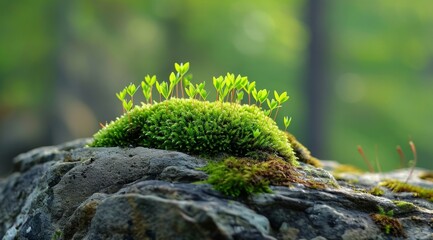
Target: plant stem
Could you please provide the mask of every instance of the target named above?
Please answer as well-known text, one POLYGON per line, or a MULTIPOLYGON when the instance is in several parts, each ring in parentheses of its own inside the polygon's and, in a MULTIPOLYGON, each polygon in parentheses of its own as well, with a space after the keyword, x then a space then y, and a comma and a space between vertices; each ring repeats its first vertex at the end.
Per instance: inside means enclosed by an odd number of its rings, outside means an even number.
POLYGON ((182 81, 183 83, 183 79, 180 80, 180 85, 182 98, 184 98, 184 94, 183 85, 182 81))
POLYGON ((361 146, 359 144, 358 147, 358 151, 364 160, 368 167, 370 172, 373 173, 374 173, 374 169, 371 164, 367 157, 366 156, 361 146))
POLYGON ((406 183, 407 183, 409 179, 410 179, 412 175, 417 162, 417 154, 416 150, 415 145, 412 141, 409 141, 409 144, 411 148, 412 154, 413 152, 413 157, 414 157, 410 172, 409 173, 409 174, 405 182, 406 183))
POLYGON ((277 106, 277 109, 274 117, 274 121, 275 121, 279 110, 279 106, 277 106))
POLYGON ((400 145, 399 144, 396 148, 398 155, 399 153, 400 159, 400 168, 404 168, 406 165, 406 159, 404 154, 400 145))

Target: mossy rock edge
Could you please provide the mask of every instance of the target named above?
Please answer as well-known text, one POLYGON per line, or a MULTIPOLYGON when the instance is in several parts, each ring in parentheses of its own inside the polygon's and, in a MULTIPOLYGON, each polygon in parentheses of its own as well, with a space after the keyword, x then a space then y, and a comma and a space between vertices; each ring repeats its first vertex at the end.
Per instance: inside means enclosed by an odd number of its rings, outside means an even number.
POLYGON ((296 157, 291 145, 284 132, 279 129, 275 122, 270 118, 258 107, 254 105, 243 105, 235 103, 201 101, 193 99, 181 99, 174 98, 152 105, 146 104, 136 107, 107 125, 94 135, 94 139, 89 147, 134 147, 138 146, 161 149, 180 151, 188 154, 214 156, 223 153, 236 156, 253 156, 261 152, 277 154, 293 165, 297 164, 296 157))

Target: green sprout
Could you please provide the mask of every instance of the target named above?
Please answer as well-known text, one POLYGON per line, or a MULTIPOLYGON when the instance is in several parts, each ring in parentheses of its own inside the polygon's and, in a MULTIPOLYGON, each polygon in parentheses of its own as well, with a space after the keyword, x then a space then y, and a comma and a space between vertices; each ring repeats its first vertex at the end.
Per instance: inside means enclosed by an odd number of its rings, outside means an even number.
POLYGON ((255 88, 256 83, 254 80, 253 82, 249 82, 245 85, 244 90, 247 92, 248 96, 248 104, 251 104, 251 100, 250 95, 251 97, 251 93, 255 88))
POLYGON ((167 82, 164 81, 160 83, 156 82, 156 86, 157 90, 160 94, 161 95, 166 99, 164 100, 168 100, 168 99, 171 94, 171 90, 172 90, 167 83, 167 82))
POLYGON ((125 113, 126 109, 124 106, 125 105, 124 103, 127 92, 127 89, 126 88, 124 89, 118 93, 116 93, 117 98, 120 100, 123 106, 123 110, 125 113))
POLYGON ((187 95, 188 95, 190 99, 194 99, 197 93, 197 91, 193 84, 190 84, 190 82, 186 88, 185 86, 185 91, 187 95))
POLYGON ((219 78, 213 77, 213 84, 216 90, 217 95, 216 96, 216 101, 219 101, 219 95, 223 88, 225 84, 224 78, 221 76, 217 77, 219 78))
MULTIPOLYGON (((278 106, 278 102, 273 99, 271 101, 268 99, 266 99, 268 107, 269 107, 269 111, 268 116, 270 116, 273 110, 277 108, 278 106)), ((275 116, 274 119, 275 121, 275 116)))
POLYGON ((278 102, 278 106, 276 107, 277 109, 275 114, 274 119, 275 120, 277 116, 279 108, 281 107, 281 105, 289 99, 289 96, 287 96, 287 92, 284 92, 279 95, 275 90, 274 92, 274 96, 277 102, 278 102))
POLYGON ((180 83, 180 90, 182 95, 182 99, 184 97, 183 88, 183 80, 189 70, 190 64, 189 62, 184 63, 186 64, 180 63, 181 64, 175 63, 175 69, 177 73, 176 76, 175 84, 176 88, 176 97, 179 97, 179 87, 178 83, 180 83))
POLYGON ((206 99, 208 95, 207 91, 203 88, 205 88, 205 82, 198 84, 196 84, 196 91, 200 96, 203 100, 207 100, 206 99))
POLYGON ((285 131, 287 131, 287 129, 289 126, 291 122, 292 118, 290 116, 290 118, 286 116, 283 118, 284 125, 285 127, 285 131))
POLYGON ((148 74, 141 83, 143 94, 147 102, 148 103, 152 104, 153 103, 152 99, 152 95, 153 85, 156 83, 157 79, 155 75, 154 74, 151 78, 148 74))
POLYGON ((259 129, 255 129, 253 132, 254 139, 255 138, 257 138, 261 133, 259 129))
POLYGON ((261 107, 262 103, 267 100, 269 93, 266 89, 263 89, 258 91, 255 89, 253 89, 252 92, 252 94, 257 103, 259 103, 259 107, 261 107))

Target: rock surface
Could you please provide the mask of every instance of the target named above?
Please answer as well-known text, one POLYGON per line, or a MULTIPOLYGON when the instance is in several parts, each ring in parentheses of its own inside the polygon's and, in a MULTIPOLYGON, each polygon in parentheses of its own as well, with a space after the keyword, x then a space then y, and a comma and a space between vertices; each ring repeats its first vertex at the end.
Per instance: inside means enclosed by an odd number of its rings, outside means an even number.
MULTIPOLYGON (((206 178, 206 174, 196 169, 205 165, 206 160, 176 152, 142 148, 84 148, 89 139, 83 139, 57 146, 40 148, 18 156, 15 160, 16 172, 7 178, 0 180, 0 235, 5 239, 191 239, 400 239, 433 239, 433 202, 415 197, 410 193, 394 193, 386 189, 382 197, 374 196, 366 192, 385 178, 392 178, 404 181, 408 173, 407 169, 385 174, 340 174, 338 183, 328 171, 303 164, 299 168, 306 178, 326 183, 331 187, 324 189, 311 189, 298 184, 289 188, 272 186, 273 193, 256 195, 246 198, 232 199, 214 191, 210 185, 195 183, 206 178), (397 236, 388 233, 372 220, 372 214, 378 213, 378 206, 394 212, 392 217, 401 223, 405 234, 397 236), (396 200, 414 204, 402 208, 396 200)), ((416 170, 410 183, 433 189, 433 182, 418 178, 426 170, 416 170)), ((332 171, 339 164, 323 161, 324 168, 332 171)))

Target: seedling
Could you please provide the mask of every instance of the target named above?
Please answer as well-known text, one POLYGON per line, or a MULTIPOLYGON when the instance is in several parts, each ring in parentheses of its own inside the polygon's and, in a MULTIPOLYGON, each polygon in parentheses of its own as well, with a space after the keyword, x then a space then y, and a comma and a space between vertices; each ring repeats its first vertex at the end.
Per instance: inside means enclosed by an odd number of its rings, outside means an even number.
POLYGON ((247 92, 248 96, 248 104, 251 104, 251 100, 250 95, 251 97, 251 93, 255 88, 256 83, 254 80, 253 82, 249 82, 245 85, 244 90, 247 92))
POLYGON ((393 210, 386 211, 380 206, 378 206, 379 213, 373 214, 370 215, 372 219, 381 229, 383 231, 388 235, 392 235, 396 237, 405 237, 406 235, 404 232, 403 227, 399 221, 395 218, 393 217, 394 213, 393 210))
POLYGON ((283 120, 286 132, 287 130, 287 129, 289 126, 292 120, 291 116, 290 118, 286 116, 283 118, 283 120))

